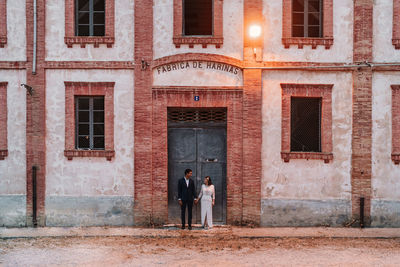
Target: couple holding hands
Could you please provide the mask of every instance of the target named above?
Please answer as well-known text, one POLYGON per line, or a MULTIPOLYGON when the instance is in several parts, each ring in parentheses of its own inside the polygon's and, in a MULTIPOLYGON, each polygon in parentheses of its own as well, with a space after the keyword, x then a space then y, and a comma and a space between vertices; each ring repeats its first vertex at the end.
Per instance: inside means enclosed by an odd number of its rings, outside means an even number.
POLYGON ((185 222, 186 206, 188 210, 188 229, 191 230, 192 215, 192 211, 193 203, 197 204, 201 198, 201 221, 202 227, 207 227, 212 228, 212 207, 215 202, 215 190, 210 177, 206 176, 200 192, 197 198, 196 196, 195 183, 191 178, 192 174, 192 169, 185 169, 185 176, 178 181, 178 201, 181 207, 181 213, 182 229, 186 228, 185 227, 185 222))

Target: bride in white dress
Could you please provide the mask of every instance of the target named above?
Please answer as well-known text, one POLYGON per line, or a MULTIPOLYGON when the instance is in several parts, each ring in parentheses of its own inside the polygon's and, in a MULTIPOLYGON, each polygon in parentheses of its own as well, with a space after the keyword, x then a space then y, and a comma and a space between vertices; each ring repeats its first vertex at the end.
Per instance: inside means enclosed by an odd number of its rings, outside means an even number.
POLYGON ((213 224, 212 213, 212 207, 215 203, 215 190, 210 177, 206 176, 200 192, 196 201, 196 204, 201 198, 201 217, 202 227, 205 227, 206 224, 210 228, 212 228, 213 224))

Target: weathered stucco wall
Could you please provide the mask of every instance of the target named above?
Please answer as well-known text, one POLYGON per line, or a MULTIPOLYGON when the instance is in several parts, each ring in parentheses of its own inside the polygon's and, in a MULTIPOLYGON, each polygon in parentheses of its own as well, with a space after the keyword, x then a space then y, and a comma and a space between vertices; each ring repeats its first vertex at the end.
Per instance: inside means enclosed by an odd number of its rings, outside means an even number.
POLYGON ((8 155, 4 160, 0 160, 0 226, 21 226, 25 225, 26 205, 26 116, 26 92, 24 88, 19 85, 25 82, 26 72, 13 70, 0 70, 0 82, 8 82, 7 91, 7 111, 8 147, 8 155))
POLYGON ((212 62, 198 61, 190 61, 188 62, 181 62, 169 64, 158 67, 153 70, 153 85, 158 86, 166 85, 179 86, 243 86, 243 80, 242 69, 226 64, 212 62))
POLYGON ((133 1, 127 0, 121 0, 115 1, 115 42, 112 48, 107 48, 105 44, 97 48, 90 44, 86 45, 86 48, 81 48, 80 45, 74 45, 73 48, 68 48, 64 42, 65 32, 65 5, 64 1, 54 0, 50 0, 46 2, 46 25, 51 25, 51 27, 46 27, 46 60, 53 61, 71 61, 75 60, 80 61, 94 61, 98 60, 117 61, 124 61, 133 60, 134 52, 134 5, 133 1))
POLYGON ((263 11, 265 23, 264 26, 264 53, 263 57, 264 61, 301 61, 324 62, 352 62, 353 36, 353 0, 337 0, 333 1, 333 26, 334 42, 330 49, 320 46, 313 50, 310 46, 304 46, 303 49, 298 49, 297 45, 292 45, 289 49, 285 49, 282 43, 282 0, 268 1, 270 0, 264 0, 263 5, 263 11))
POLYGON ((46 101, 47 131, 46 150, 47 154, 46 179, 46 225, 128 225, 133 224, 133 120, 133 71, 97 70, 81 71, 49 70, 46 74, 46 101), (70 162, 64 156, 65 130, 65 90, 64 81, 109 82, 115 82, 114 93, 114 138, 115 158, 108 162, 105 158, 74 158, 70 162))
POLYGON ((373 103, 372 118, 373 122, 372 143, 372 198, 373 196, 371 211, 372 226, 392 226, 400 227, 400 166, 393 163, 391 159, 392 147, 392 90, 390 85, 395 84, 400 84, 400 76, 394 72, 386 72, 384 73, 375 73, 373 76, 373 103))
POLYGON ((199 45, 195 45, 194 48, 189 48, 188 45, 183 45, 179 48, 175 48, 173 41, 173 0, 155 0, 153 6, 154 15, 153 48, 154 53, 153 55, 154 59, 176 54, 187 53, 206 53, 219 54, 243 60, 243 0, 227 1, 223 1, 223 30, 224 44, 219 48, 215 48, 215 45, 208 45, 206 49, 199 45))
POLYGON ((26 60, 26 13, 25 0, 15 0, 11 1, 7 1, 7 43, 4 48, 0 48, 0 61, 22 61, 26 60))
POLYGON ((262 203, 261 224, 266 225, 316 225, 320 224, 339 225, 348 219, 351 213, 351 179, 350 175, 351 159, 351 149, 352 75, 348 73, 339 73, 321 72, 317 73, 296 71, 270 71, 263 73, 263 96, 262 117, 263 123, 262 168, 263 172, 261 185, 262 203), (298 159, 285 163, 281 158, 281 139, 282 91, 279 83, 334 84, 332 91, 332 123, 333 161, 327 164, 320 160, 306 160, 298 159))
POLYGON ((373 34, 373 58, 374 62, 398 62, 400 59, 400 50, 396 50, 392 44, 393 17, 393 0, 381 0, 377 1, 374 1, 373 34))

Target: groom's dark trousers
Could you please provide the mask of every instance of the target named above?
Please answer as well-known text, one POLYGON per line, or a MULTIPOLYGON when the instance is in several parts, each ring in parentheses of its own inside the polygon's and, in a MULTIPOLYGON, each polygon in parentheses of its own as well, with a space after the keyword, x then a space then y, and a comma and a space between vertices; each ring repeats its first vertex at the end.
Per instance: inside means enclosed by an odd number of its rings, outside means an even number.
POLYGON ((195 194, 196 194, 194 182, 192 179, 189 179, 189 186, 187 186, 185 179, 186 178, 183 178, 179 180, 178 185, 178 197, 182 202, 181 211, 181 215, 182 227, 186 226, 185 225, 185 221, 186 209, 187 206, 188 212, 188 226, 191 227, 192 217, 192 212, 193 202, 195 198, 195 194))

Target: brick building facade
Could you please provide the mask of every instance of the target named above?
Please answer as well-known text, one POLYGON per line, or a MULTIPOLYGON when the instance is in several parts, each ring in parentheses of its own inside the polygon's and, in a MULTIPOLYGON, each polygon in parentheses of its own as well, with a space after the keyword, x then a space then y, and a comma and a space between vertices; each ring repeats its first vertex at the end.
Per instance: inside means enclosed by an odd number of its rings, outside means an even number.
POLYGON ((400 226, 400 146, 399 142, 400 72, 400 0, 198 0, 65 0, 0 0, 0 226, 150 225, 176 222, 175 179, 181 177, 185 168, 192 168, 198 188, 204 175, 211 175, 215 180, 219 199, 214 211, 219 223, 270 226, 363 225, 377 227, 400 226))

